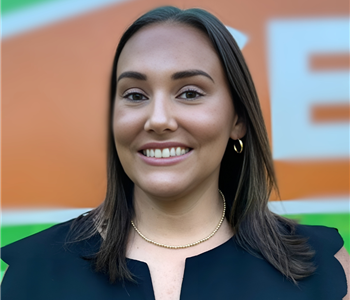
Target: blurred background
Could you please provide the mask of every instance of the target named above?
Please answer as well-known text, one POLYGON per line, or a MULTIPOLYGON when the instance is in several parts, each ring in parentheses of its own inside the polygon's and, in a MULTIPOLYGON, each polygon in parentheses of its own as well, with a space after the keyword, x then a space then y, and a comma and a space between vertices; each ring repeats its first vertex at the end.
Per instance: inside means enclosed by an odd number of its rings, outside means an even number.
POLYGON ((71 219, 103 202, 106 185, 106 127, 109 77, 115 48, 122 33, 133 20, 150 9, 163 5, 174 5, 182 8, 201 7, 216 15, 230 30, 239 42, 251 71, 260 99, 271 142, 281 195, 280 201, 274 194, 270 202, 271 210, 298 220, 304 224, 325 225, 338 228, 345 241, 345 247, 350 251, 349 178, 349 5, 348 0, 298 0, 290 1, 268 0, 83 0, 1 0, 1 109, 2 114, 1 175, 1 242, 2 246, 53 225, 71 219))

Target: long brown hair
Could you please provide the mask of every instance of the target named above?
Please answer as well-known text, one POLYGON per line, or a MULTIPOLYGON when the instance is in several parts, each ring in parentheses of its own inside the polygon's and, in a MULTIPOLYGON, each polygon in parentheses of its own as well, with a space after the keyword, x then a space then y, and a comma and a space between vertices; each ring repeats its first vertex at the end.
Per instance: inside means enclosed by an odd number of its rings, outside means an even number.
POLYGON ((77 239, 86 238, 97 232, 97 227, 104 229, 105 237, 95 259, 96 271, 108 272, 111 283, 117 280, 132 280, 132 275, 126 266, 126 249, 130 223, 134 215, 133 200, 133 183, 124 172, 115 147, 112 128, 114 102, 117 84, 116 71, 119 57, 127 41, 140 29, 151 24, 164 23, 184 24, 198 29, 206 34, 215 48, 226 75, 235 109, 246 126, 246 134, 243 139, 244 151, 240 154, 234 153, 233 142, 230 138, 222 160, 219 178, 219 187, 223 192, 227 200, 227 217, 240 246, 252 254, 264 258, 283 274, 294 282, 312 274, 314 270, 312 262, 313 252, 308 246, 305 239, 295 235, 295 223, 271 212, 267 205, 271 191, 277 187, 270 147, 266 130, 257 94, 250 74, 242 54, 233 37, 221 22, 214 16, 206 11, 199 9, 180 10, 174 7, 161 7, 148 12, 136 20, 124 33, 117 48, 113 64, 110 86, 110 104, 108 130, 107 193, 103 203, 72 225, 77 239), (88 225, 87 220, 93 220, 94 226, 88 225))

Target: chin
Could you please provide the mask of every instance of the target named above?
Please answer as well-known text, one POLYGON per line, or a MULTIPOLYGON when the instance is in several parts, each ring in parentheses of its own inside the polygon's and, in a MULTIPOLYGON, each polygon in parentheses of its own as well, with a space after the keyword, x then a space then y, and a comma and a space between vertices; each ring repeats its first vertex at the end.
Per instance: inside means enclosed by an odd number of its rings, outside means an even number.
POLYGON ((141 190, 145 193, 154 196, 152 197, 171 198, 175 198, 189 188, 187 185, 181 184, 177 182, 174 182, 174 180, 169 181, 165 180, 161 180, 163 181, 155 181, 149 182, 148 180, 147 184, 143 185, 143 184, 139 185, 135 184, 135 187, 139 188, 141 190))

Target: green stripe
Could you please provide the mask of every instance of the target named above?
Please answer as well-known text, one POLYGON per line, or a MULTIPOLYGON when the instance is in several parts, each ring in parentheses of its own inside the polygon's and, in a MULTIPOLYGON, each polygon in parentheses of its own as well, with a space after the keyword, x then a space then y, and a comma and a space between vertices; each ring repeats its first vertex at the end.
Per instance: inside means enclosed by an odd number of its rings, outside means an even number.
POLYGON ((55 2, 60 0, 2 0, 1 3, 1 14, 5 14, 11 12, 21 9, 29 8, 29 7, 34 5, 41 4, 49 2, 55 2))
MULTIPOLYGON (((344 245, 348 252, 350 252, 350 214, 346 213, 340 214, 307 214, 289 215, 285 215, 286 217, 297 220, 302 224, 309 225, 322 225, 330 227, 334 227, 338 229, 341 235, 344 240, 344 245)), ((55 224, 33 224, 29 225, 5 226, 1 227, 1 246, 4 246, 8 244, 23 238, 41 231, 54 225, 55 224)), ((1 264, 1 277, 7 266, 3 261, 1 264)))
POLYGON ((3 226, 1 229, 1 247, 5 246, 18 240, 34 234, 39 232, 52 226, 56 224, 32 224, 30 225, 21 225, 7 226, 3 226))

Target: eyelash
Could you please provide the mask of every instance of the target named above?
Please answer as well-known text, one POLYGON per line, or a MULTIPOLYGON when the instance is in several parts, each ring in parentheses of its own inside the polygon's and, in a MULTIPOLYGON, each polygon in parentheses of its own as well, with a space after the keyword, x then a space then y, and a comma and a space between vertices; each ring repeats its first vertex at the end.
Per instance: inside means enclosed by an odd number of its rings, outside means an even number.
POLYGON ((192 101, 198 99, 200 97, 204 96, 204 94, 193 88, 189 88, 187 89, 181 93, 178 97, 180 97, 180 99, 184 99, 190 101, 192 101), (187 92, 195 93, 196 95, 196 97, 192 98, 182 98, 179 96, 186 94, 184 93, 189 93, 187 92))
MULTIPOLYGON (((185 99, 183 100, 192 101, 197 99, 200 97, 204 96, 204 94, 196 89, 192 88, 189 88, 184 91, 183 91, 175 98, 185 99), (196 95, 196 97, 192 98, 185 98, 179 97, 189 92, 191 93, 195 93, 196 95)), ((134 102, 138 102, 146 100, 148 100, 148 99, 143 93, 137 92, 127 92, 126 94, 122 95, 122 98, 134 102), (142 99, 131 99, 130 96, 134 96, 137 95, 141 96, 142 99)))
POLYGON ((122 94, 122 98, 123 98, 130 101, 135 102, 143 101, 148 99, 145 95, 139 92, 129 92, 127 93, 123 95, 122 94), (138 100, 128 98, 131 96, 135 96, 133 95, 140 95, 142 99, 136 99, 138 100))

